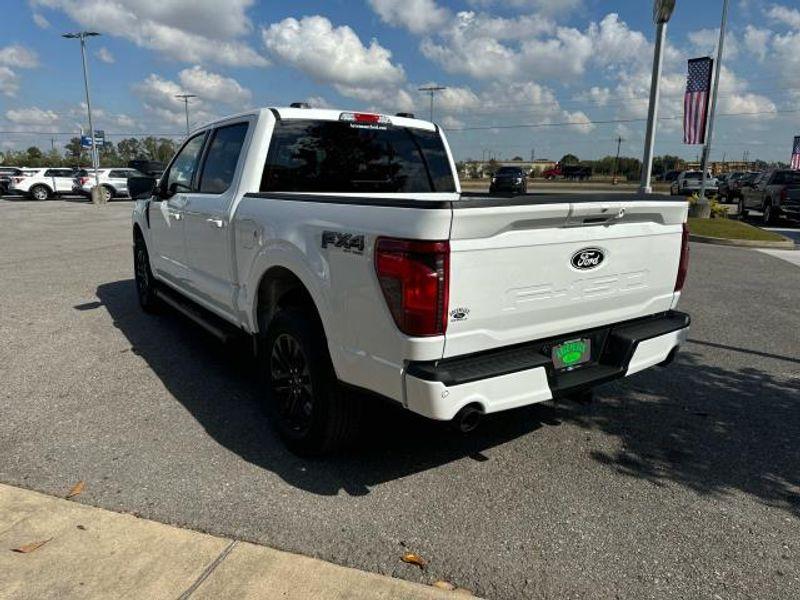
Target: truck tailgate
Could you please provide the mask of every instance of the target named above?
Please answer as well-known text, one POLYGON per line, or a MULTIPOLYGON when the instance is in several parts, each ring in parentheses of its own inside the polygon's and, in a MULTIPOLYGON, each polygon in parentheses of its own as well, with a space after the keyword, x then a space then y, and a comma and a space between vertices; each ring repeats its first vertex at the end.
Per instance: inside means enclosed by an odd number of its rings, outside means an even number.
POLYGON ((444 358, 540 339, 554 337, 666 311, 673 307, 674 289, 679 264, 683 225, 687 215, 688 203, 659 196, 636 197, 616 195, 596 199, 571 196, 547 196, 540 198, 533 195, 505 199, 489 198, 468 198, 454 203, 451 243, 450 317, 446 337, 444 358))

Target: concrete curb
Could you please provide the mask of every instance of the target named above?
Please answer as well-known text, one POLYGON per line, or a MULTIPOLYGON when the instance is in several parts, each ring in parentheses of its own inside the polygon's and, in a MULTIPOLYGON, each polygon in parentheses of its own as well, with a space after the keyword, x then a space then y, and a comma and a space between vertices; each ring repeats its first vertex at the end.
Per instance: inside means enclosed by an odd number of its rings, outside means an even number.
POLYGON ((109 598, 146 599, 212 600, 216 598, 310 600, 451 600, 462 597, 461 591, 447 591, 434 587, 358 570, 254 544, 209 535, 49 496, 0 483, 0 596, 5 599, 52 598, 96 600, 109 598))
POLYGON ((767 241, 720 238, 690 234, 689 239, 693 242, 717 245, 733 246, 751 248, 781 249, 786 250, 795 250, 795 242, 785 237, 783 241, 767 241))

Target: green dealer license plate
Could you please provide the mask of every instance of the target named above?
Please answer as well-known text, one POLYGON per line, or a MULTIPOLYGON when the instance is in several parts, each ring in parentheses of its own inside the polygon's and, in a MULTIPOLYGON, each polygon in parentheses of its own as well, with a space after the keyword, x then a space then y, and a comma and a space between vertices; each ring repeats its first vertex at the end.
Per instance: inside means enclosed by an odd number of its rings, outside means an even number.
POLYGON ((554 366, 558 369, 563 369, 577 366, 586 363, 591 359, 591 340, 586 338, 579 339, 568 341, 553 347, 551 356, 554 366))

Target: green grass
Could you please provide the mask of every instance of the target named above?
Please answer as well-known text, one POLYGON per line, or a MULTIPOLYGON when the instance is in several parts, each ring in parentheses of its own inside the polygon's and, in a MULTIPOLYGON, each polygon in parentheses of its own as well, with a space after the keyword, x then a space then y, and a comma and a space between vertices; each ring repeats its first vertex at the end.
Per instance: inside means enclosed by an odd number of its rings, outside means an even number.
POLYGON ((697 235, 717 238, 751 240, 760 241, 784 241, 783 237, 773 232, 763 230, 738 220, 721 218, 712 219, 688 218, 688 225, 691 233, 697 235))

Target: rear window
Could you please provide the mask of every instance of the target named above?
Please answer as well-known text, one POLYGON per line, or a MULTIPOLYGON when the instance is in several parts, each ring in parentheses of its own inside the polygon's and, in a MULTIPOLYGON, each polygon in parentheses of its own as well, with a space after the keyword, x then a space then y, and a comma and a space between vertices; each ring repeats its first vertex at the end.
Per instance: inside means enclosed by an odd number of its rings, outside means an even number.
POLYGON ((503 167, 498 170, 496 174, 503 175, 521 175, 523 171, 519 168, 515 167, 503 167))
POLYGON ((689 172, 685 174, 684 178, 687 179, 701 179, 702 177, 702 173, 700 172, 689 172))
POLYGON ((773 183, 776 184, 786 185, 791 184, 800 184, 800 171, 784 171, 776 173, 773 183))
POLYGON ((283 120, 276 124, 261 182, 261 191, 321 192, 344 193, 402 193, 455 192, 455 186, 448 158, 440 135, 434 131, 381 125, 367 127, 346 122, 309 120, 283 120))

